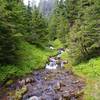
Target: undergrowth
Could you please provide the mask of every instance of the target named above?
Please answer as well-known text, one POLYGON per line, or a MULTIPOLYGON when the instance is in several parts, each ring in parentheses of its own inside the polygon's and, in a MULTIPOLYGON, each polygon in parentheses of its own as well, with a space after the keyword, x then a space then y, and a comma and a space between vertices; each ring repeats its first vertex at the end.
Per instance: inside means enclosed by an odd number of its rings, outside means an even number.
POLYGON ((100 57, 96 58, 94 58, 88 61, 89 62, 82 63, 74 67, 73 68, 75 73, 83 77, 84 79, 85 77, 86 82, 86 86, 85 91, 84 100, 100 100, 100 57))
POLYGON ((0 82, 5 80, 7 78, 12 77, 16 77, 16 76, 18 77, 23 76, 29 73, 33 72, 33 70, 41 69, 45 67, 45 64, 47 60, 48 56, 53 55, 57 54, 56 53, 54 50, 52 51, 48 49, 45 49, 37 47, 34 45, 30 45, 30 44, 26 42, 22 42, 19 48, 20 48, 17 52, 17 53, 20 57, 20 60, 17 62, 20 62, 16 65, 10 65, 0 66, 0 82))

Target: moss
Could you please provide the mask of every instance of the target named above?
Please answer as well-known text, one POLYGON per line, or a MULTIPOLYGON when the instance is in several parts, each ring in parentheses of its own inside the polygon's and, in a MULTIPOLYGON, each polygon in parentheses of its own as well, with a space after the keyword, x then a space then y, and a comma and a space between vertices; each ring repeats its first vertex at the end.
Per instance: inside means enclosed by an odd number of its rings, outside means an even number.
POLYGON ((14 100, 21 100, 23 95, 27 90, 27 87, 25 86, 21 87, 23 88, 10 92, 9 93, 9 97, 13 99, 14 100))
POLYGON ((8 80, 10 81, 7 81, 5 85, 10 85, 15 81, 12 80, 8 80))

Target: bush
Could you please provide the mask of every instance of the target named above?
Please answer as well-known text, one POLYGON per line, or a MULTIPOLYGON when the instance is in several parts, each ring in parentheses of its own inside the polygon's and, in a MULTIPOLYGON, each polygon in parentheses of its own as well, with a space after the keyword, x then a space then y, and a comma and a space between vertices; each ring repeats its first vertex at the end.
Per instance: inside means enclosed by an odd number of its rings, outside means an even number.
POLYGON ((59 48, 63 47, 63 45, 59 39, 57 39, 53 42, 53 46, 58 49, 59 48))

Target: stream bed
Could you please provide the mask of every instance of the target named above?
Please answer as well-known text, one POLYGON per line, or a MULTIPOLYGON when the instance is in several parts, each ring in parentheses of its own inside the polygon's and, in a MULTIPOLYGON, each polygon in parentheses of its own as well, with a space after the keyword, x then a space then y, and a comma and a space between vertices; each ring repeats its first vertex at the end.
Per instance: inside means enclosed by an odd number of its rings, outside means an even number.
POLYGON ((35 71, 29 75, 25 77, 18 79, 11 84, 9 84, 1 88, 0 89, 0 100, 83 100, 84 93, 85 81, 80 77, 76 75, 75 76, 71 70, 62 69, 58 69, 56 70, 45 70, 35 71))

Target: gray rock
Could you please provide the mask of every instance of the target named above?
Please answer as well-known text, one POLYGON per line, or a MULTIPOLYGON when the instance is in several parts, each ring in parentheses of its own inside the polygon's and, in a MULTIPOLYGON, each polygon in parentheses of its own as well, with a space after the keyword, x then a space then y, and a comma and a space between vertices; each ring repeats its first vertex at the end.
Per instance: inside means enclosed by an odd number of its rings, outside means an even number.
POLYGON ((54 85, 54 90, 59 90, 61 87, 60 81, 57 81, 54 85))
POLYGON ((34 97, 30 97, 29 99, 26 100, 40 100, 40 98, 36 96, 32 96, 34 97))

